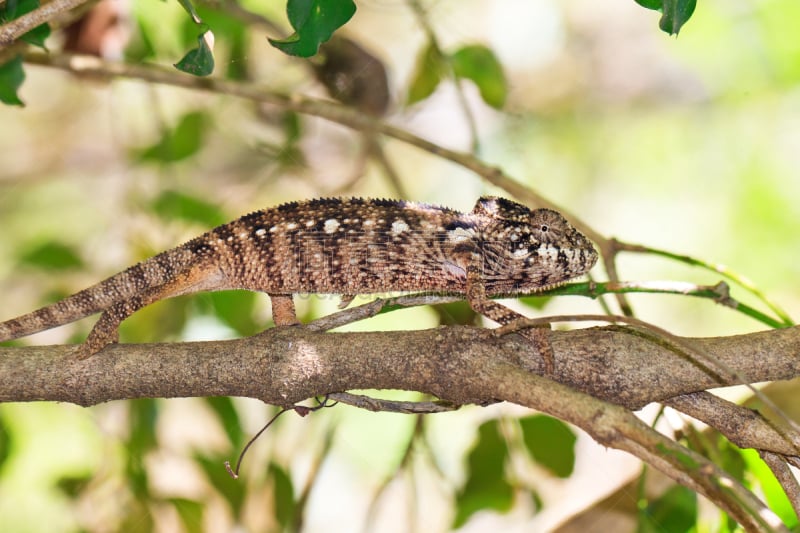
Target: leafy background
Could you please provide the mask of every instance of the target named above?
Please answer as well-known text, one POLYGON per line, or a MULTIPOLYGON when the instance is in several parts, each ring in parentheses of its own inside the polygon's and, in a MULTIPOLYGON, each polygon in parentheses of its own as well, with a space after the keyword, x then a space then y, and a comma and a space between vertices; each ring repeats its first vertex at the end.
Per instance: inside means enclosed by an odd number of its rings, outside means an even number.
MULTIPOLYGON (((753 280, 796 317, 800 306, 795 237, 800 218, 797 170, 800 61, 800 9, 793 0, 745 1, 703 0, 677 39, 657 30, 660 15, 625 0, 543 2, 461 0, 424 3, 426 30, 410 3, 363 2, 343 31, 386 63, 391 91, 390 121, 445 146, 473 151, 586 220, 602 233, 730 265, 753 280), (462 77, 463 100, 475 118, 468 120, 452 76, 462 77)), ((230 480, 223 468, 274 411, 252 400, 219 398, 111 403, 86 410, 69 405, 9 404, 0 406, 0 522, 11 531, 220 531, 238 524, 247 530, 353 531, 367 522, 380 531, 409 531, 409 515, 426 531, 547 528, 639 474, 638 465, 625 455, 599 448, 577 431, 509 405, 469 409, 423 418, 362 412, 341 405, 303 419, 287 414, 250 450, 239 480, 230 480)), ((325 122, 230 98, 125 80, 84 79, 28 64, 19 97, 27 107, 0 107, 0 284, 4 317, 13 317, 76 290, 240 214, 288 200, 326 195, 399 196, 398 190, 374 162, 363 165, 364 137, 325 122)), ((242 7, 278 23, 280 33, 261 23, 248 25, 215 4, 193 5, 194 17, 180 4, 143 0, 129 5, 130 42, 122 52, 127 60, 176 64, 209 28, 214 34, 214 76, 257 81, 277 90, 327 96, 307 60, 283 54, 266 41, 291 35, 283 2, 241 2, 242 7)), ((169 300, 143 310, 123 325, 123 341, 202 339, 252 334, 270 323, 265 296, 224 293, 169 300)), ((383 146, 402 179, 403 196, 468 210, 478 195, 498 192, 462 169, 389 140, 383 146)), ((679 297, 632 296, 638 315, 683 335, 725 335, 760 329, 757 323, 709 303, 679 297)), ((697 526, 698 500, 684 488, 668 487, 646 499, 633 516, 641 531, 687 531, 697 526)), ((361 329, 417 328, 473 319, 464 306, 391 312, 357 326, 361 329)), ((715 284, 717 277, 653 258, 627 257, 621 264, 623 280, 673 279, 715 284)), ((760 487, 789 524, 797 523, 754 458, 719 443, 716 450, 735 470, 760 487)), ((31 338, 35 342, 80 341, 92 325, 90 320, 31 338)), ((546 302, 546 313, 598 311, 594 302, 562 298, 546 302)), ((304 297, 298 306, 305 320, 336 308, 334 299, 304 297)), ((707 509, 703 528, 731 530, 725 518, 707 509)))

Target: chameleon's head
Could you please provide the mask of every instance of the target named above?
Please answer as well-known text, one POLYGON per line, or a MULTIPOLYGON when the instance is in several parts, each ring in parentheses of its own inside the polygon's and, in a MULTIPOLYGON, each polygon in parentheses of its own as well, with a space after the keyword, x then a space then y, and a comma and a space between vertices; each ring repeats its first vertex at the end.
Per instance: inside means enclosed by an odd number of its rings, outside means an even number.
POLYGON ((548 209, 531 210, 525 206, 502 198, 481 197, 472 213, 486 218, 482 233, 483 238, 484 278, 488 294, 509 294, 532 293, 553 287, 587 272, 597 261, 597 253, 590 241, 576 229, 558 212, 548 209))

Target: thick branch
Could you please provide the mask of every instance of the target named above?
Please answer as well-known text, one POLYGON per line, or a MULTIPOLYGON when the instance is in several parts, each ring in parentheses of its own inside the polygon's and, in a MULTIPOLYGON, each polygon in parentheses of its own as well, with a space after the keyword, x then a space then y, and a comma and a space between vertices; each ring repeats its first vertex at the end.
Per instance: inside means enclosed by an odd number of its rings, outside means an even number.
MULTIPOLYGON (((73 358, 71 346, 0 348, 0 401, 56 400, 89 405, 111 400, 141 397, 174 397, 223 395, 251 397, 282 406, 319 394, 364 388, 418 390, 461 404, 491 399, 476 377, 486 372, 486 361, 503 361, 541 372, 541 361, 533 346, 515 334, 499 337, 482 328, 448 327, 428 330, 361 333, 317 333, 301 327, 272 329, 251 338, 217 342, 115 345, 84 362, 73 358)), ((733 383, 671 349, 626 328, 609 327, 550 332, 556 364, 554 380, 591 395, 635 410, 649 403, 733 383)), ((754 382, 787 379, 800 375, 800 327, 737 336, 689 340, 754 382)))

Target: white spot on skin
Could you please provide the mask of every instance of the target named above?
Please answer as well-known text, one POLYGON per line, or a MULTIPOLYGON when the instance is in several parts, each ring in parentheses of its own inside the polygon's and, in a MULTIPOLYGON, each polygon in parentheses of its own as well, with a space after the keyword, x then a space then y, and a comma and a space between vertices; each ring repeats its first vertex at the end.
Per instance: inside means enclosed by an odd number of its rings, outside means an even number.
POLYGON ((315 222, 314 220, 309 220, 305 222, 306 227, 310 228, 310 227, 314 226, 315 222))
POLYGON ((336 232, 339 227, 340 227, 340 223, 335 219, 329 219, 324 222, 324 232, 330 234, 336 232))
POLYGON ((296 223, 292 222, 286 225, 287 230, 292 230, 297 229, 298 225, 296 223))
POLYGON ((404 220, 398 219, 392 223, 391 230, 392 234, 397 235, 406 231, 409 230, 409 226, 404 220))
POLYGON ((248 238, 248 232, 242 232, 237 236, 241 239, 244 240, 248 238))
POLYGON ((523 257, 528 255, 528 251, 527 248, 519 248, 515 250, 514 251, 512 255, 516 257, 523 257))
POLYGON ((233 236, 229 236, 226 240, 229 242, 231 242, 235 239, 234 238, 233 236))
POLYGON ((470 239, 474 237, 474 231, 463 228, 457 228, 447 233, 452 242, 462 242, 470 239))
POLYGON ((553 262, 557 261, 558 255, 558 249, 553 247, 540 247, 538 253, 539 257, 547 261, 551 261, 553 262))
POLYGON ((255 235, 259 237, 263 237, 266 233, 266 230, 263 228, 259 228, 259 229, 255 231, 255 235))
POLYGON ((466 273, 465 269, 454 263, 445 260, 442 264, 443 269, 450 274, 455 276, 455 277, 460 279, 462 278, 466 279, 466 273))
POLYGON ((272 226, 269 230, 270 233, 276 233, 274 232, 278 231, 278 226, 272 226))
POLYGON ((366 219, 365 221, 364 219, 363 225, 369 227, 369 226, 373 226, 375 225, 375 221, 371 219, 366 219))

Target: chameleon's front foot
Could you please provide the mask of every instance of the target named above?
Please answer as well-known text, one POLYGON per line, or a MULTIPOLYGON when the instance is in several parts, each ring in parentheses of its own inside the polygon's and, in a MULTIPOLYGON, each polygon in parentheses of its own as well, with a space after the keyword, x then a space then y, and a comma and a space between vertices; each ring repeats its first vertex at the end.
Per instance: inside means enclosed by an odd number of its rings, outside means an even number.
POLYGON ((555 370, 555 359, 553 349, 550 340, 550 329, 549 325, 531 327, 519 332, 522 336, 531 341, 539 353, 543 361, 544 373, 547 377, 553 375, 555 370))
POLYGON ((551 329, 549 324, 536 325, 531 326, 528 319, 523 317, 501 327, 499 334, 502 335, 513 332, 518 334, 532 343, 542 358, 544 375, 553 375, 555 368, 555 357, 552 346, 550 342, 550 333, 551 329))
POLYGON ((87 359, 112 344, 118 343, 119 339, 118 327, 118 323, 105 313, 103 314, 93 328, 84 342, 76 347, 75 355, 78 359, 83 360, 87 359))

